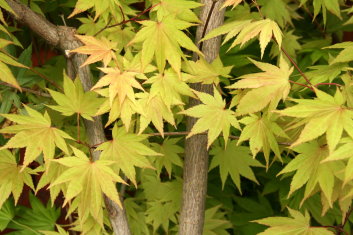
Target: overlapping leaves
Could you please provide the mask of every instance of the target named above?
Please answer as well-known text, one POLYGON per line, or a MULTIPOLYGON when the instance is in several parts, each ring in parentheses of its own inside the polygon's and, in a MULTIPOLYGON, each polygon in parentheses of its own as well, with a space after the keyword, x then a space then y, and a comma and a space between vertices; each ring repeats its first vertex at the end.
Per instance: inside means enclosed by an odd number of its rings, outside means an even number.
POLYGON ((281 59, 279 67, 266 63, 258 62, 250 59, 254 65, 260 69, 265 72, 248 74, 240 77, 241 80, 227 87, 231 89, 241 89, 248 88, 252 89, 249 91, 241 98, 237 107, 237 113, 243 115, 241 114, 253 113, 259 111, 263 109, 268 105, 270 110, 275 109, 281 99, 286 99, 289 93, 290 89, 289 77, 293 70, 287 63, 284 59, 281 59))
POLYGON ((198 105, 181 112, 181 113, 192 117, 199 118, 192 128, 187 138, 193 135, 208 131, 208 138, 207 149, 213 142, 220 134, 222 131, 225 142, 227 142, 229 135, 230 127, 233 126, 240 129, 240 127, 236 118, 234 111, 225 108, 226 104, 219 92, 214 87, 214 96, 206 93, 198 92, 196 93, 198 97, 203 104, 198 105))
POLYGON ((37 111, 25 105, 27 115, 5 114, 1 115, 8 119, 19 124, 6 127, 0 130, 0 133, 11 133, 16 134, 0 149, 11 148, 26 148, 23 165, 23 169, 34 160, 42 153, 43 153, 45 161, 46 160, 53 158, 55 153, 55 147, 60 148, 63 152, 68 153, 68 148, 65 139, 73 139, 67 134, 61 130, 51 126, 51 121, 49 115, 46 113, 43 115, 37 111))

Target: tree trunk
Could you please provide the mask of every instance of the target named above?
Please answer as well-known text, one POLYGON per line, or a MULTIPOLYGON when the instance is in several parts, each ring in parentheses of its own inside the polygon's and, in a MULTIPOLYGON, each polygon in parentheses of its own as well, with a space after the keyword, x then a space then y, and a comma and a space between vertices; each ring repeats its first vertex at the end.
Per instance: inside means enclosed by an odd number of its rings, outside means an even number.
MULTIPOLYGON (((184 183, 183 184, 183 191, 182 206, 180 218, 180 226, 179 235, 202 235, 204 223, 205 203, 207 188, 208 159, 207 140, 207 135, 195 135, 186 140, 184 165, 183 174, 184 183)), ((223 24, 224 16, 224 9, 220 11, 219 10, 224 1, 202 0, 203 6, 200 15, 200 19, 204 23, 197 27, 196 42, 197 42, 211 30, 223 24)), ((205 56, 206 61, 211 62, 218 56, 220 45, 220 36, 200 43, 198 46, 205 56)), ((193 84, 191 87, 195 90, 208 93, 213 95, 213 86, 211 85, 193 84)), ((196 118, 188 117, 187 120, 187 129, 189 132, 197 120, 196 118)), ((191 107, 200 104, 200 101, 192 98, 189 105, 191 107)), ((197 56, 195 53, 193 60, 197 60, 197 56)))
MULTIPOLYGON (((75 49, 83 44, 74 36, 76 31, 74 28, 63 26, 56 26, 41 16, 32 11, 31 9, 16 0, 6 0, 6 1, 16 14, 14 17, 17 21, 27 26, 42 38, 49 44, 54 46, 62 50, 64 54, 68 50, 75 49)), ((130 235, 130 232, 125 211, 124 208, 120 208, 117 204, 105 197, 105 204, 108 211, 113 230, 115 235, 130 235)), ((88 66, 80 67, 86 59, 86 55, 75 54, 68 59, 68 73, 71 78, 73 78, 78 75, 82 83, 84 90, 87 91, 93 86, 89 68, 88 66)), ((101 117, 95 117, 93 121, 84 120, 85 125, 90 146, 96 145, 105 141, 105 137, 101 117)), ((92 150, 94 160, 98 160, 101 152, 92 150)))

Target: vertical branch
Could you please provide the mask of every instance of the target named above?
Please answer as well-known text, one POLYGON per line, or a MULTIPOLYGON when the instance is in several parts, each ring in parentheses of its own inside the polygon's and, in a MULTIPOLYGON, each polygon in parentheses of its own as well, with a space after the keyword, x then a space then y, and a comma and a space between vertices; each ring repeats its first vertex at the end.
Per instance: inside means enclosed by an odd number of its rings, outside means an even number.
MULTIPOLYGON (((5 0, 8 4, 17 15, 12 16, 19 22, 27 26, 35 33, 42 38, 49 44, 60 49, 64 52, 67 50, 72 50, 83 45, 75 36, 75 30, 76 29, 64 26, 57 26, 51 23, 42 16, 32 11, 31 9, 24 5, 18 0, 5 0)), ((88 57, 86 55, 76 54, 68 58, 67 67, 68 75, 72 78, 79 77, 85 91, 91 90, 92 82, 90 71, 88 66, 80 67, 88 57)), ((126 214, 124 208, 120 208, 116 203, 105 197, 105 203, 114 232, 115 235, 130 235, 130 231, 127 220, 126 214)), ((101 117, 99 116, 92 121, 84 120, 88 141, 90 146, 95 146, 100 143, 106 141, 102 124, 101 117)), ((94 149, 89 150, 94 153, 92 155, 94 161, 100 158, 100 151, 93 151, 94 149)))
MULTIPOLYGON (((207 188, 208 156, 207 143, 207 136, 200 134, 191 137, 186 140, 184 165, 183 174, 183 192, 182 205, 180 219, 180 226, 179 235, 201 235, 203 230, 204 223, 205 203, 207 188)), ((197 42, 209 31, 223 24, 224 16, 224 9, 219 11, 223 1, 205 0, 201 0, 204 5, 200 14, 200 19, 204 23, 197 27, 196 42, 197 42)), ((212 39, 205 41, 198 45, 208 62, 212 62, 219 54, 220 42, 220 36, 212 39)), ((201 92, 212 94, 212 85, 192 84, 191 88, 201 92)), ((187 117, 187 129, 189 132, 197 120, 197 118, 187 117)), ((195 99, 191 99, 189 105, 191 107, 200 104, 200 101, 195 99)), ((197 60, 198 57, 195 53, 192 59, 197 60)))

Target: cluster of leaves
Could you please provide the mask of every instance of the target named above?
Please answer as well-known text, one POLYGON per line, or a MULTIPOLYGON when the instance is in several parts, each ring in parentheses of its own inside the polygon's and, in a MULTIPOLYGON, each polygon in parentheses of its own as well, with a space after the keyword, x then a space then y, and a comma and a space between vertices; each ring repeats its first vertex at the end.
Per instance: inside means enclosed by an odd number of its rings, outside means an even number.
POLYGON ((350 15, 353 8, 338 0, 260 0, 256 1, 226 0, 221 8, 226 8, 226 20, 224 24, 208 33, 201 42, 224 34, 220 56, 208 63, 192 38, 193 29, 201 23, 196 14, 202 4, 191 0, 148 0, 143 2, 132 0, 91 1, 85 0, 66 0, 53 5, 53 1, 30 1, 31 10, 50 18, 59 25, 64 18, 66 24, 79 25, 77 38, 85 45, 69 52, 89 55, 83 66, 90 66, 96 82, 89 92, 84 90, 79 78, 72 80, 66 75, 65 60, 61 55, 48 61, 44 66, 33 68, 31 62, 33 44, 26 41, 27 29, 15 29, 3 12, 14 13, 6 1, 0 1, 0 77, 1 83, 0 128, 0 231, 7 228, 14 230, 13 234, 69 234, 58 222, 60 211, 50 206, 55 204, 63 207, 62 213, 71 220, 69 229, 87 234, 111 234, 111 228, 104 202, 104 196, 121 206, 124 202, 132 234, 174 234, 178 232, 178 222, 181 200, 184 139, 197 134, 207 134, 210 157, 209 176, 204 234, 319 234, 350 233, 353 192, 353 95, 351 70, 353 42, 341 42, 343 32, 353 30, 350 15), (102 114, 108 141, 90 147, 83 123, 91 120, 102 114), (46 191, 50 193, 50 202, 46 207, 31 193, 29 197, 32 209, 17 205, 26 190, 35 193, 46 191), (211 84, 214 92, 206 93, 193 90, 190 85, 195 83, 211 84), (189 133, 185 133, 185 116, 199 118, 189 133), (188 108, 188 104, 191 99, 198 99, 201 104, 188 108), (93 161, 94 150, 101 152, 99 160, 93 161))

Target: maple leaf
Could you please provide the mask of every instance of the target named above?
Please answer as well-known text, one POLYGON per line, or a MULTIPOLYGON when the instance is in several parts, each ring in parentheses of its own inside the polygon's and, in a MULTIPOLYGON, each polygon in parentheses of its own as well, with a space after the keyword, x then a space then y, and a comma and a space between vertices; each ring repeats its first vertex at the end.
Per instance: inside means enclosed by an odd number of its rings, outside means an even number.
POLYGON ((140 84, 134 77, 139 73, 128 71, 122 71, 118 68, 100 68, 106 75, 101 78, 91 89, 92 90, 103 87, 109 85, 109 97, 110 105, 112 105, 114 99, 117 95, 119 101, 120 107, 127 97, 130 101, 135 102, 135 94, 133 88, 136 88, 145 91, 140 84))
POLYGON ((334 235, 334 233, 330 231, 325 228, 315 227, 310 227, 310 215, 306 211, 304 216, 298 211, 288 208, 289 213, 292 218, 286 217, 270 217, 252 221, 264 225, 271 227, 262 232, 257 235, 263 235, 284 234, 300 234, 323 235, 334 235))
POLYGON ((184 111, 180 112, 181 113, 192 117, 199 118, 192 128, 191 131, 187 137, 188 138, 196 134, 204 132, 208 130, 208 138, 207 149, 211 145, 214 140, 218 137, 221 132, 223 132, 223 137, 226 143, 229 136, 229 130, 231 125, 239 129, 240 129, 237 119, 236 119, 233 111, 225 108, 226 104, 222 97, 214 86, 214 96, 209 94, 200 92, 196 92, 196 94, 203 104, 198 105, 190 108, 184 111))
POLYGON ((84 54, 90 55, 87 59, 80 67, 82 67, 102 60, 104 65, 105 68, 112 59, 117 60, 116 56, 113 51, 116 46, 116 42, 111 42, 107 39, 103 38, 99 40, 96 38, 92 36, 88 36, 76 35, 76 37, 80 39, 85 45, 70 51, 70 53, 74 52, 84 54))
POLYGON ((169 225, 171 220, 174 224, 176 221, 176 213, 180 210, 182 191, 182 181, 180 178, 167 182, 161 182, 159 175, 155 171, 149 170, 145 170, 143 174, 142 183, 142 188, 143 186, 145 196, 147 199, 146 222, 152 225, 154 230, 157 230, 159 226, 162 226, 165 231, 169 231, 169 225))
POLYGON ((292 147, 314 139, 326 133, 327 143, 331 152, 334 150, 341 138, 344 129, 349 136, 353 138, 353 111, 344 106, 345 100, 341 92, 338 89, 334 97, 322 91, 315 89, 317 98, 312 100, 304 99, 292 99, 299 104, 277 112, 282 115, 300 118, 304 118, 304 120, 300 121, 300 124, 306 124, 299 137, 291 146, 292 147))
POLYGON ((270 110, 276 108, 276 107, 281 99, 286 99, 290 90, 289 77, 293 70, 293 67, 289 69, 289 66, 285 60, 281 57, 280 63, 279 67, 266 63, 258 62, 248 58, 253 64, 264 72, 248 74, 240 77, 242 80, 239 81, 227 87, 227 88, 234 89, 253 88, 249 91, 241 98, 237 107, 237 113, 241 115, 243 114, 252 113, 259 111, 266 107, 269 103, 270 107, 270 110))
MULTIPOLYGON (((45 168, 45 170, 40 179, 36 187, 36 193, 41 189, 50 184, 54 182, 59 176, 63 174, 63 173, 67 168, 63 165, 58 163, 58 162, 50 160, 45 168)), ((67 186, 64 184, 59 184, 61 185, 56 185, 49 188, 51 203, 52 201, 52 206, 54 206, 54 203, 57 197, 61 191, 64 192, 67 190, 67 186)))
POLYGON ((82 85, 79 79, 76 79, 74 83, 64 72, 64 94, 48 89, 52 97, 59 105, 48 105, 48 107, 60 112, 66 116, 70 116, 76 113, 84 118, 89 120, 93 120, 93 116, 97 113, 99 107, 102 103, 102 99, 98 98, 96 93, 90 91, 84 92, 82 85))
POLYGON ((200 58, 197 62, 191 61, 187 61, 183 63, 183 70, 192 76, 187 76, 187 81, 190 83, 198 83, 200 82, 204 84, 213 84, 218 85, 220 80, 219 77, 221 76, 226 78, 230 78, 229 73, 231 72, 232 66, 228 66, 224 67, 221 60, 220 61, 220 57, 217 57, 216 59, 211 62, 213 63, 208 63, 204 58, 200 58))
POLYGON ((53 186, 65 183, 67 184, 67 189, 65 193, 65 198, 64 205, 74 198, 80 198, 76 201, 78 204, 78 209, 80 213, 80 218, 85 218, 90 214, 99 221, 101 221, 100 216, 103 204, 103 194, 116 203, 121 207, 121 203, 119 197, 115 184, 116 182, 125 183, 110 167, 114 161, 98 160, 92 163, 89 159, 83 152, 73 147, 72 148, 75 156, 71 157, 65 157, 53 160, 69 168, 63 172, 55 181, 50 184, 49 188, 53 187, 53 186))
POLYGON ((182 100, 182 95, 193 97, 195 98, 195 96, 191 89, 185 82, 181 80, 175 72, 171 69, 166 69, 163 74, 157 74, 148 79, 144 84, 152 84, 150 90, 150 97, 156 96, 160 96, 160 98, 170 110, 171 105, 184 105, 184 102, 182 100))
POLYGON ((211 38, 216 37, 220 35, 227 34, 222 44, 223 44, 230 40, 231 38, 236 37, 236 38, 229 48, 228 51, 232 48, 237 45, 243 46, 247 42, 253 38, 259 35, 259 39, 261 51, 261 58, 262 58, 266 47, 272 38, 273 36, 280 47, 281 47, 282 41, 282 33, 277 23, 272 20, 268 19, 265 19, 252 22, 250 20, 236 21, 225 24, 209 32, 201 41, 207 40, 211 38))
POLYGON ((353 54, 352 56, 353 50, 353 42, 342 42, 344 43, 339 43, 326 47, 323 48, 326 49, 344 49, 330 62, 331 66, 333 64, 340 63, 349 62, 353 60, 353 54))
POLYGON ((161 96, 153 96, 148 93, 139 93, 136 95, 140 98, 138 101, 139 106, 144 108, 144 113, 140 117, 140 125, 139 134, 141 134, 148 126, 152 121, 152 123, 158 131, 164 138, 163 125, 164 127, 163 119, 167 121, 171 125, 175 126, 174 116, 169 107, 167 107, 161 96))
POLYGON ((203 235, 223 235, 228 234, 227 229, 231 229, 232 225, 228 220, 225 215, 226 213, 222 211, 220 209, 222 205, 218 205, 211 208, 206 209, 205 212, 205 221, 203 227, 203 235))
POLYGON ((154 55, 159 72, 163 73, 167 60, 172 68, 178 73, 180 72, 181 64, 181 58, 187 59, 186 58, 180 47, 182 47, 188 50, 196 52, 201 55, 202 54, 190 38, 186 36, 186 34, 181 31, 195 25, 178 19, 171 17, 165 17, 159 21, 153 21, 147 20, 138 22, 145 26, 138 32, 135 37, 128 45, 135 43, 143 42, 141 54, 141 62, 143 68, 151 62, 154 55))
POLYGON ((263 165, 255 159, 250 156, 250 152, 248 147, 242 146, 237 146, 237 141, 230 141, 226 147, 217 146, 213 148, 210 152, 211 155, 214 155, 211 162, 209 169, 210 170, 218 166, 219 168, 222 184, 223 189, 227 178, 229 174, 233 181, 241 193, 241 186, 240 175, 258 184, 258 182, 252 170, 251 171, 251 166, 259 167, 263 167, 263 165))
POLYGON ((159 154, 148 147, 141 142, 146 139, 146 135, 138 135, 126 132, 124 128, 118 128, 116 124, 112 131, 113 139, 102 144, 97 147, 97 150, 102 150, 100 159, 114 161, 114 166, 123 172, 133 183, 136 187, 135 171, 134 167, 148 168, 152 168, 146 156, 154 156, 159 154))
MULTIPOLYGON (((115 97, 112 104, 110 106, 110 102, 108 98, 101 106, 97 112, 96 115, 100 115, 109 112, 109 115, 108 120, 105 126, 106 127, 113 123, 116 119, 120 117, 121 120, 126 128, 127 132, 128 131, 130 126, 131 120, 131 116, 136 113, 144 113, 143 109, 141 108, 137 102, 133 102, 129 99, 125 99, 123 103, 120 106, 118 97, 115 97)), ((106 96, 108 96, 108 92, 109 91, 105 92, 99 94, 106 96), (103 93, 107 93, 107 94, 103 95, 103 93)))
POLYGON ((3 146, 0 149, 11 148, 21 148, 26 147, 23 165, 23 169, 38 157, 42 152, 45 160, 53 158, 55 153, 55 147, 60 148, 63 152, 68 153, 67 145, 64 139, 73 139, 63 131, 51 126, 51 121, 49 115, 46 113, 43 115, 27 106, 24 107, 29 115, 1 114, 1 115, 9 120, 19 124, 6 127, 0 130, 0 133, 12 133, 16 134, 3 146))
POLYGON ((198 7, 202 6, 202 4, 194 1, 182 0, 152 0, 152 4, 157 6, 151 10, 151 12, 156 11, 157 13, 157 18, 159 21, 163 19, 163 17, 167 17, 171 15, 172 15, 181 20, 189 22, 200 22, 200 21, 197 16, 193 11, 192 9, 198 8, 198 7))
POLYGON ((220 9, 222 9, 229 6, 232 6, 232 10, 233 9, 243 1, 241 0, 226 0, 220 9))
POLYGON ((170 178, 172 177, 172 166, 173 164, 177 166, 182 167, 183 164, 181 159, 179 155, 183 153, 184 149, 178 145, 177 146, 177 142, 181 139, 179 138, 166 138, 163 142, 162 144, 152 143, 151 145, 153 150, 157 152, 162 154, 164 156, 158 156, 155 158, 154 165, 156 168, 158 176, 161 172, 163 167, 165 168, 170 178))
POLYGON ((31 169, 17 164, 16 158, 10 151, 5 149, 6 150, 0 150, 0 188, 1 192, 0 197, 0 209, 3 204, 12 192, 16 205, 22 192, 24 184, 25 184, 34 190, 34 187, 32 179, 31 174, 35 174, 31 169))
MULTIPOLYGON (((326 25, 327 17, 327 10, 331 12, 331 13, 335 15, 340 19, 342 19, 341 14, 339 3, 338 1, 324 0, 315 0, 314 2, 313 0, 314 14, 314 18, 313 21, 320 12, 322 8, 322 12, 324 25, 326 25)), ((301 0, 301 5, 305 4, 308 0, 301 0)))
POLYGON ((296 171, 292 179, 290 186, 289 196, 294 192, 306 184, 305 189, 304 195, 302 203, 312 194, 317 186, 320 188, 331 206, 332 206, 332 195, 335 182, 335 174, 344 168, 344 163, 340 161, 329 162, 325 162, 319 163, 323 160, 328 156, 329 152, 327 146, 320 146, 316 140, 311 142, 302 144, 294 148, 293 150, 299 153, 296 157, 287 164, 278 174, 279 175, 290 172, 296 171))
MULTIPOLYGON (((275 21, 283 28, 285 27, 288 22, 292 26, 293 24, 290 17, 295 18, 295 11, 290 12, 290 8, 286 3, 281 0, 262 0, 258 1, 258 3, 261 7, 261 11, 265 18, 267 18, 271 19, 275 21)), ((301 16, 297 15, 296 19, 301 18, 299 17, 301 16)))
POLYGON ((96 0, 88 1, 82 0, 78 0, 76 3, 74 11, 67 17, 70 18, 77 14, 78 14, 87 10, 94 7, 95 9, 95 16, 94 20, 96 20, 98 17, 99 16, 110 8, 113 8, 115 5, 120 6, 119 0, 108 0, 102 1, 96 0))
POLYGON ((6 64, 1 61, 0 62, 0 80, 10 84, 21 91, 21 88, 18 83, 16 79, 10 69, 6 64))
POLYGON ((250 148, 253 156, 255 157, 262 148, 266 161, 267 168, 269 163, 270 149, 274 152, 275 156, 281 159, 280 151, 277 143, 276 136, 284 137, 285 138, 289 138, 279 125, 275 121, 277 118, 270 114, 266 114, 261 116, 253 114, 249 114, 251 115, 246 117, 238 121, 246 125, 242 131, 238 141, 239 146, 244 140, 249 140, 250 148))

